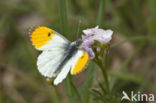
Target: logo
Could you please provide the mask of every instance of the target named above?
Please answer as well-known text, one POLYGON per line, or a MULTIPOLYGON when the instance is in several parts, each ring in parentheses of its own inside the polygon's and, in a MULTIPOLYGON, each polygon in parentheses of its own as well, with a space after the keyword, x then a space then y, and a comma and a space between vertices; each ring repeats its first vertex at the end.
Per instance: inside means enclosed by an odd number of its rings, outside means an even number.
POLYGON ((132 101, 150 101, 151 102, 155 100, 154 98, 154 94, 141 94, 141 92, 139 91, 136 93, 135 94, 132 90, 130 94, 132 95, 128 96, 128 94, 124 91, 122 91, 123 97, 122 95, 121 101, 125 100, 132 101))

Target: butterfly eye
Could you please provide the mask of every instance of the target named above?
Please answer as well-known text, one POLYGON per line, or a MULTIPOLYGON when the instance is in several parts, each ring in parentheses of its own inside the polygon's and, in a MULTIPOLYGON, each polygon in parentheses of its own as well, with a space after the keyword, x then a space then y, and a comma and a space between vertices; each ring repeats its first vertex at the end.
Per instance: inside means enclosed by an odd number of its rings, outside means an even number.
POLYGON ((52 36, 51 35, 51 33, 48 33, 48 37, 52 36))

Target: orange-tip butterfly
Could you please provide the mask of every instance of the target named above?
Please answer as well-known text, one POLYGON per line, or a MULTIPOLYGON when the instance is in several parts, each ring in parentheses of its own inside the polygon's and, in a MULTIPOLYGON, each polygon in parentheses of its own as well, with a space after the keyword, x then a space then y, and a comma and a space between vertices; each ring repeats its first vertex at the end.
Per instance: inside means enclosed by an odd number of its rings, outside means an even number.
POLYGON ((78 73, 84 69, 89 60, 89 55, 83 50, 79 47, 82 41, 80 40, 79 40, 72 42, 69 41, 64 37, 55 31, 49 28, 42 26, 40 26, 36 28, 31 32, 31 35, 30 35, 33 46, 38 50, 42 51, 42 52, 38 57, 37 62, 37 66, 40 73, 44 76, 48 78, 51 78, 56 77, 54 81, 54 85, 56 85, 63 81, 66 77, 69 71, 72 75, 73 75, 78 73))

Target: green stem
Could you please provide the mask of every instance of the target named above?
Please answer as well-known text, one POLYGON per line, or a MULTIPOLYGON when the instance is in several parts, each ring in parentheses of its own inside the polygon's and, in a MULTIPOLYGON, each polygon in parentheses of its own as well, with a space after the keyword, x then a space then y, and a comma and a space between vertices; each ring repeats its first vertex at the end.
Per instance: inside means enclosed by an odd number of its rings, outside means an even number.
MULTIPOLYGON (((100 68, 102 72, 104 81, 105 81, 106 85, 106 89, 109 94, 110 92, 110 88, 108 76, 107 71, 107 62, 108 52, 108 48, 105 48, 106 53, 104 53, 106 54, 101 57, 104 57, 105 55, 104 61, 98 58, 98 55, 97 58, 96 56, 94 60, 95 62, 100 68)), ((100 54, 99 56, 101 56, 100 54)))
POLYGON ((104 81, 105 81, 106 85, 106 89, 109 94, 110 92, 109 83, 108 76, 106 68, 106 64, 103 65, 102 61, 97 59, 95 61, 96 63, 100 68, 102 72, 104 81))
MULTIPOLYGON (((56 95, 56 99, 58 103, 61 103, 61 100, 60 100, 58 91, 56 87, 52 85, 53 91, 54 91, 56 95)), ((54 102, 56 103, 56 101, 54 102)))
POLYGON ((69 103, 73 103, 73 98, 72 97, 73 93, 71 87, 72 89, 71 84, 71 80, 72 82, 71 77, 71 75, 68 75, 65 81, 65 84, 68 98, 69 102, 69 103))
POLYGON ((102 61, 99 66, 100 66, 101 72, 102 70, 104 80, 106 84, 106 88, 108 92, 109 93, 110 93, 109 84, 108 76, 106 68, 106 64, 104 64, 103 66, 102 61))

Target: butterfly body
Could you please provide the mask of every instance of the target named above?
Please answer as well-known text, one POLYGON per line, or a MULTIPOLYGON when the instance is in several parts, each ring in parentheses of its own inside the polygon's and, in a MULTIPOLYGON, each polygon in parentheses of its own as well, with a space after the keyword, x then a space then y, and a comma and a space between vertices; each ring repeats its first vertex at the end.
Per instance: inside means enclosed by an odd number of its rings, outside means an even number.
POLYGON ((71 57, 73 57, 78 49, 78 44, 77 46, 76 42, 71 42, 73 43, 70 43, 67 47, 65 51, 66 51, 65 56, 65 57, 61 63, 58 67, 56 71, 54 72, 56 73, 61 70, 66 63, 67 61, 71 59, 71 57))

